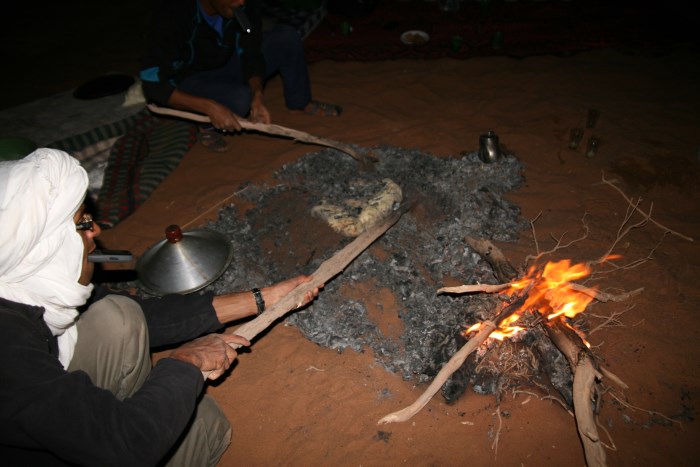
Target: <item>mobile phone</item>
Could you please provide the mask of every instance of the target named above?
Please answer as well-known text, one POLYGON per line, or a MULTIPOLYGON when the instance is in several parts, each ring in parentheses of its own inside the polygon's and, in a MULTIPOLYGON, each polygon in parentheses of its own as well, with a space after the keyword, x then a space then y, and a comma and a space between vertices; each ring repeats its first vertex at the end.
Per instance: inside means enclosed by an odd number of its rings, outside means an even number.
POLYGON ((133 256, 131 252, 124 250, 115 250, 97 249, 88 255, 88 261, 95 263, 126 263, 133 260, 133 256))

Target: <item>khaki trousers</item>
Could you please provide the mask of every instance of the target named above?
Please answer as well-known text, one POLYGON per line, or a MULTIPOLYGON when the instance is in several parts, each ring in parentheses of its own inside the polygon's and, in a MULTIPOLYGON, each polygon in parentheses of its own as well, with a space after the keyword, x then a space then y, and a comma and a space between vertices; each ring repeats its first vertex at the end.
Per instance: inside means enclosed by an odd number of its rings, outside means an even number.
MULTIPOLYGON (((116 295, 110 295, 90 306, 78 320, 78 339, 68 371, 84 370, 96 386, 109 390, 120 400, 130 397, 143 385, 152 367, 147 326, 140 306, 128 297, 116 295)), ((211 397, 205 395, 201 399, 191 420, 177 443, 163 461, 161 465, 184 467, 215 466, 230 443, 231 427, 225 415, 211 397)))

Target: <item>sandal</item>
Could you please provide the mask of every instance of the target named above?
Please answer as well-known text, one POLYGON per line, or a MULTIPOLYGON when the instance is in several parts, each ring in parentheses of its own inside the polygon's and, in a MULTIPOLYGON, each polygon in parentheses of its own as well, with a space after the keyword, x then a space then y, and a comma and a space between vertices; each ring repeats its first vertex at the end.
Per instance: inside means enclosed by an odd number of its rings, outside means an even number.
POLYGON ((313 100, 307 104, 303 110, 304 113, 310 115, 326 117, 327 116, 340 116, 342 112, 342 107, 338 105, 321 102, 313 100))
POLYGON ((205 129, 200 127, 198 133, 197 132, 199 142, 205 147, 210 150, 216 152, 224 152, 228 150, 228 145, 221 134, 216 130, 212 128, 210 129, 205 129))

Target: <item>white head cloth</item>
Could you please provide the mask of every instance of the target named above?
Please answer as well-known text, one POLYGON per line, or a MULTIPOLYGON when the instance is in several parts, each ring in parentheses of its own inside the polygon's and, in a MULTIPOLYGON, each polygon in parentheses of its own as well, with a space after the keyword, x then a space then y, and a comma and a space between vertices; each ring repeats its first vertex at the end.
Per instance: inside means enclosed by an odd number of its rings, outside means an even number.
POLYGON ((0 162, 0 297, 13 301, 45 308, 44 320, 54 335, 58 337, 60 362, 66 369, 71 359, 77 337, 76 319, 78 315, 76 308, 84 304, 92 291, 92 285, 84 286, 77 282, 81 272, 84 245, 81 236, 76 230, 74 216, 84 199, 88 183, 88 176, 77 160, 62 151, 42 148, 20 160, 0 162))

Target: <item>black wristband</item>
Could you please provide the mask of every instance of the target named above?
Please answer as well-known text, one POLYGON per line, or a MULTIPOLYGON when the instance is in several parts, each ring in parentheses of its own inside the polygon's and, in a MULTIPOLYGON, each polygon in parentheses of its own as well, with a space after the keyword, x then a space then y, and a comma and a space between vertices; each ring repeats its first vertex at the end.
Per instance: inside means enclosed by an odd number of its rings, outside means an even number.
POLYGON ((256 288, 254 288, 250 290, 253 294, 255 298, 256 306, 257 304, 258 315, 265 311, 265 303, 261 293, 260 289, 256 288))

